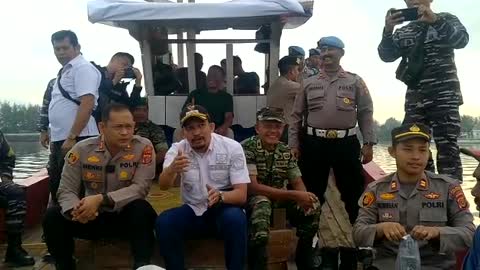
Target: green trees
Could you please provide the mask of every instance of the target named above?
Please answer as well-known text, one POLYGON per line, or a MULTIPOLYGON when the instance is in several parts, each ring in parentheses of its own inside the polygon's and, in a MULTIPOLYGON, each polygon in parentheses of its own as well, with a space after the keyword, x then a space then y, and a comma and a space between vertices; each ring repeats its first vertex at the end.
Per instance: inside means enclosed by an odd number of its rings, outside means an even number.
POLYGON ((0 128, 3 133, 22 133, 37 132, 37 123, 39 115, 40 107, 39 105, 34 105, 28 104, 28 105, 12 103, 5 101, 0 103, 0 128))

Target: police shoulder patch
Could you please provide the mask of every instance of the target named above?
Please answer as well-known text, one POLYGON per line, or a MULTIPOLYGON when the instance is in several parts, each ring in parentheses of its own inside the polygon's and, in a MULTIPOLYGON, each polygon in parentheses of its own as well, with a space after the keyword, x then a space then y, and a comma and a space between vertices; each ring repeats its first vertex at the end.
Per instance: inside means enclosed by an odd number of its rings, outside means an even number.
POLYGON ((72 151, 68 152, 67 156, 67 160, 68 164, 73 165, 77 163, 80 157, 78 153, 78 152, 71 150, 72 151))
POLYGON ((150 164, 152 162, 153 154, 153 147, 151 145, 147 145, 144 149, 142 155, 142 163, 145 164, 150 164))
POLYGON ((363 207, 370 207, 375 201, 375 194, 373 192, 369 191, 370 192, 366 192, 363 196, 362 203, 363 207))

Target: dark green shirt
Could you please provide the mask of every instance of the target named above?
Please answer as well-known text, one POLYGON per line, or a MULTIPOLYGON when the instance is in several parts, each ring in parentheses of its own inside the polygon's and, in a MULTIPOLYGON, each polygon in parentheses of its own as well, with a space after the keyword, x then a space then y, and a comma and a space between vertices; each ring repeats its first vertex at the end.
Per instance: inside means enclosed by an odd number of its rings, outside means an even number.
POLYGON ((225 113, 229 112, 233 112, 233 98, 230 94, 223 90, 216 93, 212 93, 207 90, 193 90, 189 95, 183 107, 184 109, 187 104, 195 103, 195 105, 199 105, 205 108, 209 112, 210 116, 217 127, 223 125, 225 118, 225 113))

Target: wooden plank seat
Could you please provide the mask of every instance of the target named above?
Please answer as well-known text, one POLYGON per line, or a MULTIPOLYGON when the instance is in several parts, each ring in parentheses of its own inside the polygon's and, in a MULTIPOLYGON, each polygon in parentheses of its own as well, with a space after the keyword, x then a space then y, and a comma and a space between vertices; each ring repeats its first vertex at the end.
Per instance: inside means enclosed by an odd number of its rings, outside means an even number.
MULTIPOLYGON (((133 263, 128 242, 120 240, 111 240, 91 241, 89 248, 85 248, 85 240, 77 240, 76 245, 84 248, 76 248, 76 255, 79 261, 84 260, 92 261, 96 269, 128 269, 133 263)), ((269 269, 287 269, 287 263, 293 252, 292 245, 295 241, 295 235, 293 230, 286 228, 285 209, 275 209, 273 215, 273 221, 268 248, 269 260, 269 269)), ((223 240, 213 239, 188 240, 185 245, 185 259, 186 267, 190 269, 225 269, 223 240)), ((163 266, 165 266, 156 247, 152 261, 152 263, 163 266)))

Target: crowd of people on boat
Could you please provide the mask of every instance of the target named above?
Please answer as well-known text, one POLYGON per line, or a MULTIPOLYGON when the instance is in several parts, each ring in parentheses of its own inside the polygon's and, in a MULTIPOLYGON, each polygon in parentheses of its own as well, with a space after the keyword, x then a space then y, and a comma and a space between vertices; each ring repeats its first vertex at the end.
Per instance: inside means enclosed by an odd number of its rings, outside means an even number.
MULTIPOLYGON (((363 165, 372 161, 374 146, 377 142, 373 126, 373 103, 369 89, 361 76, 342 69, 341 60, 348 48, 339 37, 321 37, 315 47, 308 50, 308 60, 302 47, 292 46, 278 64, 280 76, 265 87, 267 106, 256 113, 255 135, 238 143, 232 127, 234 117, 233 96, 225 91, 226 60, 209 68, 207 74, 202 72, 203 56, 196 52, 194 61, 197 90, 189 92, 187 69, 159 62, 153 66, 155 95, 188 94, 179 116, 180 128, 168 132, 149 120, 148 99, 142 96, 142 72, 134 67, 135 59, 130 53, 116 52, 106 67, 99 66, 83 57, 77 35, 69 30, 58 31, 50 37, 54 52, 62 67, 45 92, 39 124, 41 145, 51 148, 48 169, 51 200, 43 221, 44 239, 57 270, 75 269, 74 239, 126 238, 130 244, 134 269, 150 264, 156 242, 167 269, 185 269, 184 243, 187 239, 217 236, 224 240, 226 269, 267 269, 269 235, 273 210, 285 207, 290 225, 296 228, 295 262, 298 269, 357 269, 361 248, 373 248, 376 254, 368 267, 394 270, 401 240, 409 234, 418 243, 422 269, 453 269, 456 264, 455 252, 471 248, 475 232, 473 217, 461 186, 462 171, 457 140, 460 133, 459 106, 463 103, 453 55, 455 50, 466 46, 470 37, 456 15, 432 12, 430 0, 406 0, 407 7, 418 9, 419 18, 395 30, 406 19, 404 14, 393 9, 388 11, 378 53, 383 62, 392 62, 402 57, 396 78, 406 83, 405 118, 401 126, 392 130, 389 151, 397 166, 397 171, 365 186, 363 165), (331 169, 352 227, 355 247, 321 247, 321 265, 315 266, 315 241, 331 169), (182 205, 157 214, 146 198, 154 180, 165 190, 177 185, 181 187, 182 205), (430 149, 432 138, 437 146, 437 167, 440 174, 436 174, 430 149), (126 87, 133 82, 133 89, 129 95, 126 87)), ((32 265, 36 262, 20 245, 26 206, 24 190, 13 182, 14 153, 0 132, 0 199, 5 200, 8 246, 4 261, 17 265, 32 265)), ((261 91, 257 73, 244 71, 240 56, 233 57, 234 94, 257 94, 261 91)), ((477 243, 466 258, 464 270, 479 267, 480 250, 477 243)), ((480 192, 474 190, 475 203, 480 202, 480 192)))

